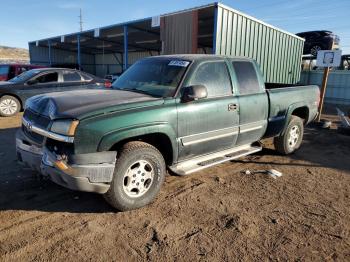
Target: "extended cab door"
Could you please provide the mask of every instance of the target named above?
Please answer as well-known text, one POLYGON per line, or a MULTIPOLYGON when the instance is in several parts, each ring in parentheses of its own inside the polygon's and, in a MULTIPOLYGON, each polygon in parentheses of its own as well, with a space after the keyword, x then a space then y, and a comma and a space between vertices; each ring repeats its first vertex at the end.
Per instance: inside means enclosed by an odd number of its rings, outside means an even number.
POLYGON ((235 145, 238 133, 239 115, 237 110, 238 102, 238 98, 233 95, 231 80, 226 61, 224 60, 205 61, 198 64, 194 64, 189 73, 186 83, 187 86, 196 85, 204 85, 207 89, 208 93, 208 97, 200 100, 189 102, 178 101, 177 105, 178 113, 178 135, 179 157, 179 161, 189 158, 225 149, 235 145))
POLYGON ((260 140, 265 133, 267 126, 268 111, 269 105, 267 94, 265 90, 263 79, 257 65, 249 60, 232 60, 232 64, 239 94, 239 113, 240 117, 239 122, 239 133, 236 145, 242 145, 251 143, 260 140))

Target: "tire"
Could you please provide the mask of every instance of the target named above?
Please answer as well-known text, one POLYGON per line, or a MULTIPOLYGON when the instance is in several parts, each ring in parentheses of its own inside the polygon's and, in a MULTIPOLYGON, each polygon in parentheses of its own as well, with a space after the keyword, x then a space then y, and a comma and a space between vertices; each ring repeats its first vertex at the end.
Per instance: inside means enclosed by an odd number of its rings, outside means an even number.
POLYGON ((117 160, 113 178, 110 188, 104 195, 105 198, 108 203, 119 211, 124 211, 136 209, 144 206, 152 202, 160 190, 161 186, 165 179, 166 171, 166 167, 164 159, 161 153, 156 148, 149 144, 142 142, 130 142, 125 144, 117 160))
POLYGON ((276 150, 280 153, 285 155, 290 154, 296 151, 300 146, 302 142, 304 132, 304 128, 302 119, 296 116, 292 116, 290 121, 285 131, 282 135, 279 136, 274 138, 274 145, 276 150))
POLYGON ((6 117, 10 117, 15 115, 20 111, 21 107, 21 105, 17 98, 13 97, 14 96, 5 95, 0 98, 0 116, 6 117))

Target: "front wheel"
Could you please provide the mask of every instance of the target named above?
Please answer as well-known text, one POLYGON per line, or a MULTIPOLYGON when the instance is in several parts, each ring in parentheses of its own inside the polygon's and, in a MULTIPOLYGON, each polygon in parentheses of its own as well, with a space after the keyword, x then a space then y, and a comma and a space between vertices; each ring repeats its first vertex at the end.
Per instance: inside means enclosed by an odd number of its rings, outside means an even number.
POLYGON ((304 128, 302 119, 296 116, 292 116, 290 121, 285 131, 282 135, 279 136, 274 138, 274 144, 275 148, 279 153, 287 155, 292 153, 297 150, 300 146, 303 140, 304 128))
POLYGON ((152 202, 160 190, 160 188, 165 179, 166 169, 164 158, 156 148, 149 144, 142 142, 128 142, 123 148, 117 160, 113 179, 110 188, 104 196, 108 203, 115 208, 121 211, 132 210, 142 207, 152 202))

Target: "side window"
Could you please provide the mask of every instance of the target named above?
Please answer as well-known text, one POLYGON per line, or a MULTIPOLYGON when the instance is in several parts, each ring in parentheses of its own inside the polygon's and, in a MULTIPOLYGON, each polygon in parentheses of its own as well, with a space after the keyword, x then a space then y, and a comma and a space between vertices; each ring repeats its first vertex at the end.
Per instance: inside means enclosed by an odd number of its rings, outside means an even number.
POLYGON ((232 94, 232 88, 229 73, 225 62, 207 62, 199 66, 196 71, 191 81, 190 85, 202 85, 206 86, 208 93, 208 97, 223 96, 232 94))
POLYGON ((64 83, 65 82, 79 82, 81 81, 81 77, 79 73, 74 71, 64 71, 63 76, 64 83))
POLYGON ((48 83, 57 82, 58 80, 58 73, 56 72, 51 72, 53 73, 49 73, 41 75, 38 77, 36 79, 38 83, 48 83))
POLYGON ((261 92, 258 79, 256 70, 255 70, 254 66, 251 62, 241 61, 236 61, 232 63, 236 74, 236 79, 237 77, 239 91, 241 95, 252 94, 261 92))

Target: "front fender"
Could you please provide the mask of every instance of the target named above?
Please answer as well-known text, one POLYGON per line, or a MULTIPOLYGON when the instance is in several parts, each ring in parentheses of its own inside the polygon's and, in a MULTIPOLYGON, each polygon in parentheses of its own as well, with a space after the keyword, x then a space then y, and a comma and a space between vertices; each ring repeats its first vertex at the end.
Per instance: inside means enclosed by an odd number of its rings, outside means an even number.
POLYGON ((144 124, 136 126, 131 126, 111 132, 103 136, 98 146, 98 151, 107 151, 111 148, 117 143, 122 141, 128 139, 136 138, 140 136, 159 133, 167 136, 171 142, 172 149, 173 155, 173 161, 177 160, 177 154, 176 133, 169 123, 165 122, 154 123, 144 124))

